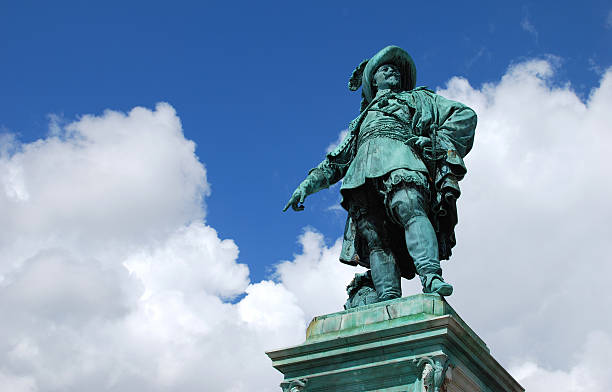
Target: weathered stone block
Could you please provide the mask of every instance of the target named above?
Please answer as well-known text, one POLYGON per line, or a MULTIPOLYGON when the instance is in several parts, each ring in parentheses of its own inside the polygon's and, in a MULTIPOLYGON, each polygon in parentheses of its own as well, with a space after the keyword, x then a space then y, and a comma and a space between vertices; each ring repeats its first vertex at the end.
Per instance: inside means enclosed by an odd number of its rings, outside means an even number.
POLYGON ((420 294, 412 296, 374 304, 326 315, 315 317, 309 325, 305 342, 297 346, 268 352, 274 367, 284 374, 283 391, 299 392, 336 391, 435 392, 519 392, 524 390, 491 355, 486 345, 456 313, 443 298, 436 294, 420 294))

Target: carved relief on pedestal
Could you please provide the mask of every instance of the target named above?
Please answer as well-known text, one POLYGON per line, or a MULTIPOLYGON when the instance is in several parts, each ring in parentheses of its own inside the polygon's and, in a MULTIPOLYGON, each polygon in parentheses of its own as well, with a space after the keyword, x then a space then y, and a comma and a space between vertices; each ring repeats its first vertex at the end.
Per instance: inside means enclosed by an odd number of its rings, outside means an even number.
MULTIPOLYGON (((420 392, 446 392, 447 371, 449 367, 449 360, 447 356, 443 354, 432 357, 424 357, 414 360, 413 362, 420 370, 422 367, 421 376, 421 382, 422 388, 420 392)), ((450 372, 448 372, 448 376, 450 376, 450 372)))
POLYGON ((282 388, 283 392, 301 392, 305 391, 306 384, 308 383, 308 379, 298 379, 290 382, 285 381, 280 384, 281 388, 282 388))

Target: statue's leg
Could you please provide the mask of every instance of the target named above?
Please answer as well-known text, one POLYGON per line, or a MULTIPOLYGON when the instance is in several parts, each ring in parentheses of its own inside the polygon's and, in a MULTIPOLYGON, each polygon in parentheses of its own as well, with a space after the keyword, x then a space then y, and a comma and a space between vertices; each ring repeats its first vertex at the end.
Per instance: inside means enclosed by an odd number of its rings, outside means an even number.
POLYGON ((393 256, 388 245, 388 237, 384 225, 385 213, 382 208, 377 208, 372 197, 364 192, 351 199, 351 206, 349 212, 355 223, 356 228, 361 236, 366 240, 370 251, 369 256, 372 279, 379 301, 383 301, 401 297, 401 278, 400 271, 393 256))
POLYGON ((427 200, 422 191, 409 185, 405 184, 393 192, 391 196, 390 208, 394 219, 404 226, 407 249, 414 262, 418 274, 422 283, 424 292, 435 292, 445 296, 450 295, 453 289, 451 285, 444 282, 440 265, 436 233, 427 215, 427 200))

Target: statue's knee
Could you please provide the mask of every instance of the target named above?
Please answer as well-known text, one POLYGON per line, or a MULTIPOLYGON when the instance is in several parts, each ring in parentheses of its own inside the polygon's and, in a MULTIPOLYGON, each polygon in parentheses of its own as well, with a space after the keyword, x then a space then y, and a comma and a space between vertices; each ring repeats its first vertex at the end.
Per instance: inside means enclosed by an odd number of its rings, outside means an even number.
POLYGON ((377 226, 374 222, 364 218, 357 222, 357 228, 360 234, 366 241, 370 250, 376 250, 383 249, 384 238, 384 234, 381 228, 377 226))
POLYGON ((409 188, 403 188, 393 195, 390 207, 397 221, 406 227, 408 225, 418 216, 427 216, 422 195, 417 190, 409 188))
POLYGON ((405 226, 414 216, 413 210, 410 204, 402 201, 396 203, 392 206, 392 210, 394 213, 396 219, 405 226))

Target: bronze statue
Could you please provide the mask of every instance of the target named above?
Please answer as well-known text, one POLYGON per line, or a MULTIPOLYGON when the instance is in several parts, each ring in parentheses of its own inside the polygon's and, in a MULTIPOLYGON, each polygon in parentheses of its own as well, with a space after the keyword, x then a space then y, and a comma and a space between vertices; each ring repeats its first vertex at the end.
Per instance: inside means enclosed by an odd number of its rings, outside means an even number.
POLYGON ((348 212, 340 261, 352 265, 361 265, 370 269, 367 273, 358 275, 348 288, 349 296, 346 308, 401 297, 400 276, 411 280, 417 273, 421 280, 424 292, 449 296, 454 288, 443 280, 440 260, 449 258, 455 242, 454 228, 457 222, 456 201, 460 194, 458 183, 465 175, 466 169, 462 158, 471 150, 476 124, 476 113, 465 105, 445 98, 423 87, 415 88, 416 68, 409 54, 397 46, 388 46, 368 60, 364 60, 354 71, 349 82, 349 87, 353 92, 362 86, 362 100, 360 115, 350 123, 347 136, 317 167, 313 169, 295 191, 284 209, 302 210, 305 197, 344 179, 341 187, 342 205, 348 212))

